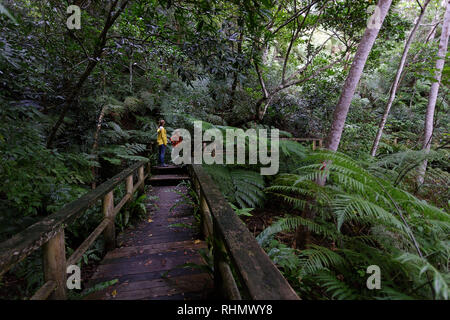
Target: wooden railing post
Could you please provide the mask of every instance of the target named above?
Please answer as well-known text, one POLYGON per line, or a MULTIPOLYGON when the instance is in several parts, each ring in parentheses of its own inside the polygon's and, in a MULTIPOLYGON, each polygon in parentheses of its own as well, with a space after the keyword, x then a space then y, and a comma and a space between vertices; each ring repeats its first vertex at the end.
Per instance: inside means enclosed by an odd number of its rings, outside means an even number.
POLYGON ((194 187, 194 189, 200 199, 201 193, 200 184, 197 178, 193 178, 192 180, 194 187))
POLYGON ((109 251, 115 248, 115 225, 113 212, 114 210, 114 204, 113 191, 111 191, 105 195, 103 201, 103 213, 105 218, 110 220, 108 225, 103 232, 105 240, 105 247, 107 251, 109 251))
POLYGON ((203 193, 200 192, 199 197, 200 207, 202 215, 201 216, 201 223, 203 231, 203 234, 207 237, 213 237, 213 224, 210 211, 208 207, 207 203, 204 197, 203 193))
POLYGON ((222 244, 218 236, 217 226, 214 222, 213 225, 213 235, 212 239, 213 247, 212 254, 213 252, 214 273, 213 277, 214 281, 214 287, 216 291, 218 291, 221 296, 224 296, 223 281, 219 267, 220 262, 223 261, 221 249, 222 249, 222 244))
POLYGON ((144 177, 144 166, 140 166, 142 167, 139 167, 138 172, 138 180, 141 184, 139 188, 140 191, 143 192, 145 191, 145 184, 143 183, 144 177))
POLYGON ((213 228, 211 240, 207 242, 213 246, 214 272, 214 285, 217 290, 229 299, 241 299, 241 290, 245 297, 250 299, 281 300, 286 299, 299 300, 298 296, 277 268, 233 210, 211 178, 199 165, 190 165, 190 171, 192 183, 200 201, 200 207, 203 217, 210 215, 213 228))
POLYGON ((7 240, 0 243, 0 277, 16 264, 41 247, 43 255, 42 261, 45 283, 31 298, 31 300, 56 299, 63 299, 67 298, 66 287, 66 266, 78 263, 86 251, 95 241, 103 231, 106 249, 110 250, 115 248, 115 225, 114 220, 116 214, 130 198, 136 187, 133 183, 133 176, 136 171, 141 170, 140 177, 143 183, 142 171, 146 163, 138 162, 113 177, 94 190, 65 206, 57 212, 46 217, 7 240), (66 260, 64 229, 74 221, 88 208, 96 204, 103 196, 103 213, 105 217, 95 229, 79 246, 66 260), (114 207, 113 189, 125 180, 127 181, 127 195, 114 207))
POLYGON ((321 138, 319 141, 319 147, 322 148, 323 148, 323 141, 321 138))
POLYGON ((223 291, 226 297, 227 298, 231 300, 242 300, 242 298, 240 292, 238 288, 229 264, 223 261, 219 261, 217 267, 218 267, 221 274, 223 286, 223 291))
POLYGON ((228 263, 227 255, 225 247, 223 242, 219 235, 219 231, 215 230, 213 232, 213 250, 214 272, 214 286, 221 296, 227 299, 234 300, 241 300, 241 296, 228 263))
POLYGON ((313 140, 312 143, 312 150, 315 151, 316 149, 316 140, 313 140))
POLYGON ((126 188, 127 194, 130 194, 130 198, 133 192, 133 176, 132 174, 126 178, 126 188))
POLYGON ((52 280, 56 282, 57 286, 54 291, 49 297, 50 299, 59 300, 66 300, 66 255, 65 250, 64 229, 63 229, 57 233, 56 236, 51 239, 43 245, 43 262, 44 276, 45 282, 52 280))

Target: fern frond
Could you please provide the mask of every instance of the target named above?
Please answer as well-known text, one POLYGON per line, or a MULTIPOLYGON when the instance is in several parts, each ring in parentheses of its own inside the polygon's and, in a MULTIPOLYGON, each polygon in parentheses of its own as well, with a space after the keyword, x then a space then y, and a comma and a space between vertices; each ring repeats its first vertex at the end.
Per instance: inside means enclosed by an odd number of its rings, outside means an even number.
POLYGON ((449 288, 450 278, 449 274, 443 274, 438 270, 424 258, 422 258, 414 254, 410 253, 404 253, 398 257, 397 260, 404 264, 407 264, 418 271, 418 276, 419 280, 424 273, 429 272, 432 276, 433 280, 432 282, 435 293, 438 297, 442 297, 443 299, 448 300, 449 294, 449 288))
POLYGON ((221 190, 232 202, 238 203, 241 208, 252 207, 257 207, 262 205, 265 198, 265 194, 263 190, 265 186, 263 177, 258 172, 240 169, 231 169, 225 166, 215 165, 211 165, 209 166, 204 166, 205 170, 210 174, 221 190))
POLYGON ((300 275, 302 276, 315 274, 319 271, 327 269, 331 267, 341 267, 347 264, 345 260, 336 252, 324 247, 316 245, 311 245, 309 249, 303 250, 300 254, 300 262, 301 266, 300 275))
POLYGON ((328 270, 323 270, 312 276, 312 279, 316 280, 322 287, 324 287, 326 292, 330 294, 332 299, 345 300, 353 300, 358 298, 358 293, 347 285, 345 282, 338 279, 335 274, 328 270))
POLYGON ((265 246, 272 236, 280 232, 292 231, 296 229, 300 226, 305 226, 309 228, 313 232, 335 240, 339 239, 341 236, 337 231, 337 230, 328 226, 319 224, 308 219, 298 216, 293 216, 280 219, 262 231, 256 238, 256 239, 261 246, 265 246))

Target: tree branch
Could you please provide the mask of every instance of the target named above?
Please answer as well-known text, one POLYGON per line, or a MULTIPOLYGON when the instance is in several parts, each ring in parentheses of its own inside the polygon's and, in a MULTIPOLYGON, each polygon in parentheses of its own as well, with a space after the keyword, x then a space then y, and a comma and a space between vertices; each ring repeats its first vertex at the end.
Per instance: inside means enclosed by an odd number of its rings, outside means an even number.
POLYGON ((117 11, 113 14, 114 9, 116 9, 117 4, 119 0, 115 0, 111 6, 106 20, 105 25, 97 41, 96 49, 94 50, 94 54, 92 59, 90 59, 88 64, 85 70, 75 85, 72 89, 65 103, 62 111, 57 121, 53 127, 50 133, 49 137, 47 141, 47 148, 51 148, 52 145, 57 133, 58 129, 64 121, 64 118, 68 110, 74 103, 84 83, 95 67, 98 63, 103 52, 107 39, 106 37, 109 30, 112 26, 118 17, 123 11, 129 2, 129 0, 123 1, 117 11))
POLYGON ((261 87, 263 94, 263 96, 266 100, 269 96, 268 92, 267 90, 261 73, 258 65, 256 61, 254 61, 255 70, 256 70, 261 87))
POLYGON ((310 8, 309 8, 306 13, 302 20, 302 23, 298 25, 298 27, 293 32, 293 34, 286 53, 285 59, 283 64, 282 77, 282 83, 286 82, 285 81, 285 76, 287 65, 289 58, 290 53, 292 49, 292 47, 294 43, 298 38, 300 31, 303 26, 306 19, 309 14, 310 10, 310 8))
POLYGON ((275 34, 284 27, 290 23, 294 20, 300 15, 307 11, 308 10, 317 3, 320 1, 314 1, 309 5, 305 7, 304 7, 295 13, 286 21, 279 26, 276 30, 271 33, 274 34, 275 34))

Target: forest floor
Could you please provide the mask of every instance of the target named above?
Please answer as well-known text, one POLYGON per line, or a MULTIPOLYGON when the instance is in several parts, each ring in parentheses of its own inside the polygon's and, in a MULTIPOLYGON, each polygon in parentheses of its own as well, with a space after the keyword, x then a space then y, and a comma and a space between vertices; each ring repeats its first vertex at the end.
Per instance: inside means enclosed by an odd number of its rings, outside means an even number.
MULTIPOLYGON (((276 205, 272 205, 264 208, 256 208, 251 211, 252 216, 248 217, 244 216, 242 219, 251 233, 255 237, 274 222, 278 218, 283 217, 285 214, 279 210, 279 206, 277 209, 276 205)), ((293 239, 293 235, 288 233, 281 233, 277 235, 277 238, 283 239, 285 240, 281 242, 289 243, 293 239)))
MULTIPOLYGON (((258 236, 262 231, 274 223, 277 219, 284 217, 288 213, 294 214, 298 214, 298 212, 292 212, 292 209, 284 209, 285 205, 281 202, 274 199, 268 203, 262 208, 256 208, 250 212, 252 215, 251 217, 241 216, 242 219, 245 224, 254 237, 258 236)), ((291 246, 293 245, 295 236, 294 232, 279 232, 275 237, 276 239, 285 244, 291 246)))

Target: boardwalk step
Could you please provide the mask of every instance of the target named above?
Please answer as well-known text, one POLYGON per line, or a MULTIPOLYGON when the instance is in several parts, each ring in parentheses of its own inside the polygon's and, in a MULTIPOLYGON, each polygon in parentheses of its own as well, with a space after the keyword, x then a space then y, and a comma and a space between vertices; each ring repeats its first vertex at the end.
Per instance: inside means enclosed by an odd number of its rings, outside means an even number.
MULTIPOLYGON (((90 295, 88 299, 117 300, 137 300, 161 298, 167 299, 174 295, 178 295, 182 294, 181 299, 183 299, 183 294, 196 293, 200 293, 212 288, 212 284, 211 277, 207 274, 195 274, 163 279, 147 280, 135 282, 125 282, 114 287, 114 290, 108 289, 97 292, 90 295), (113 290, 115 294, 111 294, 113 290)), ((201 296, 197 298, 206 298, 201 296)))
POLYGON ((118 248, 113 251, 108 252, 104 258, 105 261, 120 258, 141 254, 142 255, 155 254, 163 252, 168 252, 180 250, 190 250, 197 249, 206 248, 206 244, 203 242, 196 243, 195 241, 191 240, 184 240, 186 241, 173 242, 169 242, 158 244, 154 244, 138 246, 130 247, 124 247, 118 248))
POLYGON ((168 165, 165 167, 158 166, 152 167, 152 174, 158 175, 165 174, 172 174, 170 175, 179 174, 187 174, 187 171, 185 167, 172 165, 168 165))
MULTIPOLYGON (((148 195, 156 196, 155 205, 152 210, 148 210, 148 216, 134 227, 126 230, 117 236, 117 242, 120 247, 108 252, 102 261, 88 281, 86 288, 92 288, 97 284, 113 280, 118 281, 105 289, 91 293, 84 299, 106 300, 189 299, 208 299, 213 292, 213 280, 211 275, 203 269, 192 267, 187 267, 188 262, 198 267, 206 264, 199 251, 208 249, 206 242, 200 239, 197 229, 174 227, 173 224, 180 223, 193 226, 195 220, 192 206, 183 203, 170 210, 173 205, 183 200, 181 193, 187 194, 188 189, 184 186, 172 186, 154 186, 148 195)), ((156 181, 169 181, 187 178, 187 175, 157 175, 152 177, 156 181)))
POLYGON ((157 185, 161 186, 166 185, 176 185, 181 182, 190 178, 189 175, 185 174, 159 174, 151 176, 150 180, 150 184, 155 186, 157 185))

